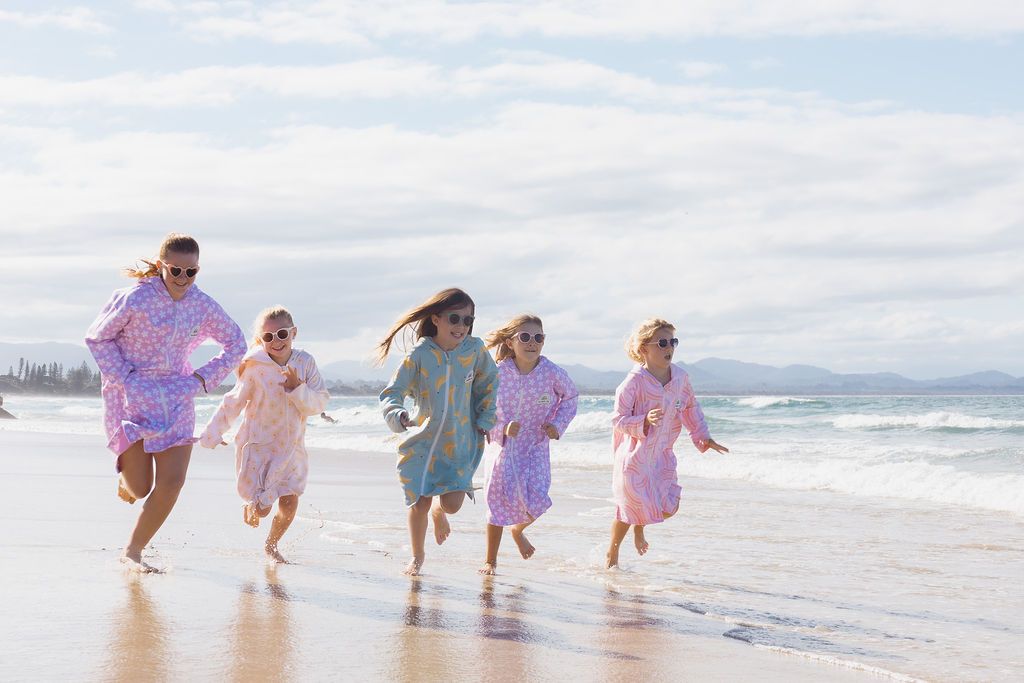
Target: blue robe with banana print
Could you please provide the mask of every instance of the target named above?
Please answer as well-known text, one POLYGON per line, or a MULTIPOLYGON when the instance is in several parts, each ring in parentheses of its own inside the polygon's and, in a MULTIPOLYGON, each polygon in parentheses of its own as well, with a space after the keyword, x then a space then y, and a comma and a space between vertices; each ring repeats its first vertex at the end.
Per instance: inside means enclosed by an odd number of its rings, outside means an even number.
POLYGON ((410 423, 423 427, 404 440, 398 447, 398 472, 407 505, 411 506, 422 496, 433 496, 455 491, 465 491, 472 498, 472 477, 480 462, 485 443, 484 433, 494 427, 498 378, 496 365, 480 339, 469 335, 455 349, 446 352, 429 337, 422 338, 403 361, 390 383, 380 394, 381 406, 388 426, 395 432, 407 431, 401 422, 406 397, 412 398, 416 408, 410 423))

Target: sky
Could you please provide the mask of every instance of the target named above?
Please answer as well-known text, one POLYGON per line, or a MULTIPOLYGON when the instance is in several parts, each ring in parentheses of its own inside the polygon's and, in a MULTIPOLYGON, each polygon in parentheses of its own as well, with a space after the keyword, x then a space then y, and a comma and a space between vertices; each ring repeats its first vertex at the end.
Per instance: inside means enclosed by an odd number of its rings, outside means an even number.
POLYGON ((686 363, 710 356, 776 365, 812 364, 840 372, 896 372, 919 379, 993 369, 1024 376, 1024 13, 1013 1, 586 2, 559 0, 500 2, 277 2, 149 0, 81 3, 0 1, 0 291, 7 302, 0 342, 80 341, 113 289, 129 285, 118 270, 154 253, 167 232, 183 231, 200 240, 202 268, 198 281, 247 331, 260 308, 279 303, 293 310, 300 341, 321 362, 365 359, 396 316, 443 287, 460 285, 477 301, 478 335, 527 310, 543 317, 550 359, 608 370, 629 367, 621 345, 635 322, 654 315, 676 323, 686 363))

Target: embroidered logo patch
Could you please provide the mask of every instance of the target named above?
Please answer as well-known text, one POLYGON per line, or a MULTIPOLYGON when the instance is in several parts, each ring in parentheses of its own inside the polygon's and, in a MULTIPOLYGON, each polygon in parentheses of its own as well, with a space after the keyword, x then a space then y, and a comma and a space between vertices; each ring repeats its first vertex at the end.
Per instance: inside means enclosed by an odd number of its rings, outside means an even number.
POLYGON ((682 408, 683 404, 681 398, 676 398, 674 404, 675 408, 682 408))
POLYGON ((552 401, 552 397, 548 394, 545 393, 540 395, 537 400, 537 404, 541 406, 547 406, 551 405, 552 401))
POLYGON ((466 376, 466 377, 464 381, 466 384, 470 384, 474 379, 475 375, 474 376, 474 371, 471 370, 466 376))
POLYGON ((189 337, 193 338, 198 336, 200 327, 198 325, 190 329, 189 333, 189 337))

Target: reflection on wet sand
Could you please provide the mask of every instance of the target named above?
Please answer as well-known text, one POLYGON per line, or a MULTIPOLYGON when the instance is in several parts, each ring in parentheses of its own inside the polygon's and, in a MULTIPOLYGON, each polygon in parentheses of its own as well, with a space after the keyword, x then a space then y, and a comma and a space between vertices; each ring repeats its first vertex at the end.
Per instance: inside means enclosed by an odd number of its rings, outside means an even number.
POLYGON ((109 652, 109 659, 104 668, 104 679, 115 681, 167 680, 171 673, 171 656, 167 646, 168 629, 162 616, 156 608, 145 586, 146 577, 135 574, 126 574, 125 581, 126 598, 123 605, 116 608, 112 616, 109 652))
POLYGON ((521 584, 509 587, 496 584, 493 576, 483 576, 479 599, 480 610, 477 633, 485 639, 478 641, 479 651, 477 658, 478 673, 483 680, 528 680, 532 678, 534 649, 527 647, 517 648, 512 657, 499 657, 489 656, 494 650, 488 639, 498 639, 523 644, 540 642, 540 636, 527 620, 516 615, 525 615, 524 600, 527 596, 527 588, 521 584), (509 589, 504 593, 503 588, 509 589))
POLYGON ((421 579, 413 577, 410 581, 402 622, 393 640, 391 650, 394 654, 388 678, 397 681, 412 681, 452 679, 463 672, 448 648, 449 640, 442 635, 453 626, 444 610, 432 605, 438 598, 431 599, 421 579))
POLYGON ((278 579, 276 566, 267 565, 266 571, 266 584, 262 587, 251 581, 242 584, 238 601, 237 616, 232 626, 232 667, 230 671, 231 680, 240 681, 285 680, 293 675, 295 642, 292 632, 292 620, 290 612, 291 596, 278 579))

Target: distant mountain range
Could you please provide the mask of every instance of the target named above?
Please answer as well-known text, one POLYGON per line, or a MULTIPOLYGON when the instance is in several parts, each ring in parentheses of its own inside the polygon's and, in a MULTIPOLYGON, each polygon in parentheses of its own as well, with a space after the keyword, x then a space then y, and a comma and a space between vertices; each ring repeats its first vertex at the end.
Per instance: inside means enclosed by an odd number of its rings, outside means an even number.
MULTIPOLYGON (((694 388, 699 392, 750 394, 755 393, 817 394, 954 393, 991 393, 1024 394, 1024 378, 996 371, 987 371, 958 376, 926 380, 913 380, 894 373, 841 374, 809 365, 790 365, 782 368, 719 358, 707 358, 692 364, 681 364, 689 374, 694 388)), ((19 357, 36 364, 57 362, 67 369, 78 366, 84 361, 95 368, 91 355, 83 345, 48 342, 31 344, 0 343, 0 375, 6 374, 8 367, 18 370, 19 357)), ((375 368, 358 361, 339 361, 322 365, 321 370, 326 380, 351 385, 377 386, 389 379, 397 363, 396 358, 384 368, 375 368)), ((625 376, 625 371, 600 371, 581 365, 563 365, 579 388, 593 392, 609 392, 614 390, 625 376)), ((218 352, 214 346, 199 347, 193 356, 193 364, 199 366, 218 352)))

